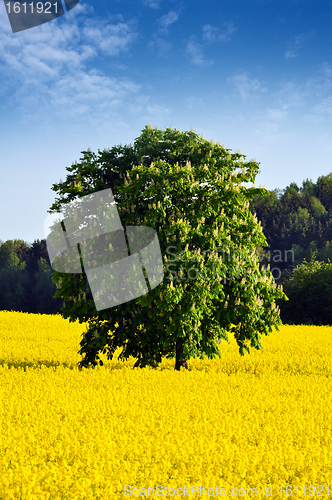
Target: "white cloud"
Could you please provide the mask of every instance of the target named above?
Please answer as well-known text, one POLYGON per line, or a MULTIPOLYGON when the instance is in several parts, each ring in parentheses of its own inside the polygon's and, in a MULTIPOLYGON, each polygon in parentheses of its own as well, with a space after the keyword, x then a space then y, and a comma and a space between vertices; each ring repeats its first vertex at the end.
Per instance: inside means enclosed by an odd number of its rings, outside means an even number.
POLYGON ((294 40, 293 40, 288 43, 288 47, 284 55, 286 59, 288 59, 298 57, 298 53, 301 48, 306 40, 310 39, 313 35, 313 32, 311 32, 307 34, 300 34, 296 36, 295 36, 294 40))
POLYGON ((332 87, 332 67, 327 63, 318 66, 316 74, 314 74, 309 78, 301 83, 296 83, 296 81, 289 81, 283 83, 280 90, 274 94, 276 100, 276 104, 280 107, 284 107, 285 109, 303 107, 311 102, 315 101, 318 98, 323 100, 330 95, 332 87))
POLYGON ((213 61, 206 60, 204 57, 204 53, 203 46, 196 41, 196 36, 192 35, 187 43, 186 48, 186 53, 190 58, 191 63, 197 66, 207 67, 212 65, 213 61))
POLYGON ((137 95, 141 90, 140 86, 127 79, 110 78, 101 71, 89 68, 99 55, 116 56, 128 50, 138 35, 134 21, 125 22, 121 16, 105 19, 91 19, 92 8, 80 3, 77 7, 64 16, 63 22, 52 25, 53 31, 49 31, 47 25, 42 25, 31 30, 24 31, 18 36, 0 31, 0 82, 2 90, 13 105, 17 105, 22 115, 22 120, 43 119, 50 122, 53 116, 64 117, 71 117, 97 113, 105 115, 109 112, 116 112, 130 101, 134 102, 137 95))
POLYGON ((277 144, 285 144, 289 138, 289 130, 287 131, 276 122, 272 120, 266 119, 267 120, 262 119, 260 122, 257 120, 253 128, 252 133, 255 138, 255 143, 258 141, 262 148, 267 148, 277 144))
POLYGON ((288 112, 292 109, 302 109, 305 111, 301 118, 307 123, 322 123, 332 115, 332 99, 331 95, 332 83, 332 67, 327 63, 317 66, 317 72, 309 78, 301 83, 297 83, 293 81, 284 82, 279 91, 271 95, 274 100, 274 104, 279 110, 288 112))
POLYGON ((61 115, 62 117, 65 109, 69 115, 82 114, 96 110, 113 110, 122 106, 124 100, 137 93, 140 89, 138 85, 127 79, 117 79, 108 77, 94 70, 87 73, 82 71, 74 76, 68 75, 57 82, 49 92, 48 95, 51 99, 50 104, 56 109, 61 109, 61 115))
POLYGON ((148 7, 155 9, 159 9, 160 8, 160 4, 162 0, 143 0, 143 4, 148 7))
POLYGON ((0 4, 0 33, 12 33, 12 31, 8 17, 5 6, 2 1, 0 4))
POLYGON ((298 107, 302 107, 305 103, 308 93, 305 89, 305 85, 297 85, 292 80, 287 82, 283 83, 280 90, 274 94, 276 104, 279 108, 286 109, 298 107))
POLYGON ((154 125, 164 121, 168 117, 170 116, 172 109, 171 107, 165 106, 155 102, 148 96, 139 94, 134 101, 128 105, 128 110, 131 115, 135 117, 139 117, 142 122, 146 123, 150 123, 154 125))
POLYGON ((221 42, 227 42, 231 39, 231 35, 236 29, 232 23, 224 24, 226 27, 226 29, 222 31, 218 27, 214 27, 208 24, 203 26, 203 30, 202 39, 203 43, 198 43, 195 35, 192 35, 187 43, 186 48, 186 52, 190 59, 191 63, 197 66, 207 67, 213 65, 214 61, 205 59, 204 54, 204 48, 208 45, 212 43, 221 42))
POLYGON ((162 38, 157 35, 154 35, 152 40, 149 42, 148 47, 150 49, 158 56, 156 57, 167 57, 171 51, 172 50, 173 44, 167 40, 166 40, 162 38))
POLYGON ((112 24, 100 19, 91 20, 89 16, 80 16, 79 14, 88 14, 91 10, 85 6, 79 9, 79 13, 76 17, 70 15, 77 10, 75 9, 67 14, 63 23, 55 25, 53 32, 47 31, 47 26, 43 25, 33 29, 33 36, 29 30, 20 33, 19 37, 0 33, 0 62, 10 74, 15 74, 16 78, 21 76, 24 81, 34 75, 42 79, 46 77, 59 77, 64 70, 70 71, 80 68, 88 61, 96 57, 99 52, 115 56, 128 49, 138 35, 133 21, 127 23, 120 21, 112 24))
POLYGON ((178 19, 180 13, 172 10, 158 19, 157 19, 156 23, 159 27, 156 33, 152 34, 152 40, 148 44, 148 48, 153 51, 153 53, 157 55, 157 57, 168 57, 173 47, 174 44, 162 37, 168 35, 170 31, 169 29, 178 19))
POLYGON ((332 96, 322 99, 319 103, 314 106, 313 106, 312 110, 313 112, 318 114, 319 115, 328 115, 332 117, 332 96))
POLYGON ((270 108, 266 108, 265 113, 266 111, 266 118, 271 121, 278 121, 278 122, 282 120, 288 116, 288 112, 286 109, 270 108))
MULTIPOLYGON (((224 42, 228 42, 231 38, 231 36, 236 29, 233 24, 234 23, 228 23, 225 30, 221 31, 218 27, 214 27, 208 24, 203 26, 203 34, 202 39, 207 42, 209 43, 213 43, 221 41, 224 42)), ((224 25, 226 24, 225 22, 224 25)))
POLYGON ((235 88, 236 92, 240 94, 241 98, 245 101, 259 97, 261 94, 266 92, 267 90, 257 79, 253 79, 249 78, 248 73, 243 71, 239 71, 238 73, 227 79, 227 83, 235 88))
POLYGON ((202 107, 203 103, 204 103, 203 98, 199 98, 192 96, 190 96, 185 99, 185 103, 186 107, 190 110, 194 108, 197 109, 197 108, 202 107))
POLYGON ((332 67, 326 62, 318 66, 318 70, 316 75, 309 78, 306 83, 306 86, 309 92, 318 96, 324 96, 326 93, 331 91, 332 87, 332 67))
POLYGON ((162 17, 158 19, 158 23, 161 27, 162 29, 166 30, 173 24, 177 21, 179 17, 179 13, 175 11, 172 10, 168 12, 169 13, 162 16, 162 17))
POLYGON ((138 38, 138 34, 135 30, 135 22, 133 21, 127 23, 123 22, 119 22, 116 24, 109 24, 106 20, 94 19, 88 19, 85 21, 85 25, 82 31, 82 38, 87 42, 89 42, 101 50, 104 54, 114 56, 128 50, 130 45, 138 38))
POLYGON ((318 102, 311 107, 312 114, 307 115, 307 119, 315 121, 323 121, 327 118, 329 119, 332 115, 332 98, 331 94, 332 86, 332 68, 327 62, 319 66, 318 74, 307 80, 305 87, 307 92, 308 98, 312 101, 314 97, 318 98, 318 102))

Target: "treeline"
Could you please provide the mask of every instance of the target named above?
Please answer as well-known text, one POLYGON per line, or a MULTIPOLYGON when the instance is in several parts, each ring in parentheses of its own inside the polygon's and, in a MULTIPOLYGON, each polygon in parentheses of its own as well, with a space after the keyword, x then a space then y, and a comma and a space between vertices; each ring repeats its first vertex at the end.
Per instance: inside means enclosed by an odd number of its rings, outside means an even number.
POLYGON ((49 259, 46 244, 46 240, 37 240, 31 245, 21 240, 9 240, 5 242, 0 241, 0 310, 10 310, 33 313, 54 314, 61 312, 62 300, 58 298, 52 298, 57 288, 51 279, 53 270, 52 270, 49 259))
POLYGON ((280 315, 284 324, 299 324, 332 325, 332 172, 326 176, 318 177, 316 184, 307 178, 300 187, 296 183, 292 183, 282 191, 274 189, 268 197, 255 197, 251 203, 251 210, 261 222, 264 234, 267 240, 268 246, 260 249, 260 257, 262 265, 270 264, 270 268, 277 283, 281 283, 289 301, 277 302, 280 308, 280 315))
POLYGON ((310 179, 304 180, 300 188, 296 183, 292 183, 282 191, 277 189, 270 192, 270 196, 264 197, 255 197, 250 204, 251 213, 256 213, 257 217, 261 222, 264 234, 267 240, 268 246, 263 249, 262 262, 269 263, 275 279, 278 283, 282 283, 289 278, 291 271, 305 259, 309 261, 315 250, 317 260, 327 262, 329 258, 332 262, 332 172, 326 176, 319 177, 315 184, 310 179))
MULTIPOLYGON (((332 264, 318 267, 312 263, 307 265, 313 258, 317 262, 332 262, 332 173, 319 177, 316 183, 308 179, 299 187, 296 183, 292 183, 283 190, 274 189, 267 197, 255 197, 250 204, 251 212, 257 214, 269 247, 257 248, 262 267, 270 264, 270 268, 277 283, 282 283, 286 294, 291 300, 279 304, 283 322, 288 323, 310 322, 314 324, 332 324, 332 264), (310 316, 310 309, 315 301, 315 309, 310 316)), ((11 310, 34 313, 52 314, 61 313, 62 299, 52 297, 57 289, 51 279, 52 273, 45 240, 37 240, 31 245, 21 240, 9 240, 3 243, 0 239, 0 310, 11 310)))

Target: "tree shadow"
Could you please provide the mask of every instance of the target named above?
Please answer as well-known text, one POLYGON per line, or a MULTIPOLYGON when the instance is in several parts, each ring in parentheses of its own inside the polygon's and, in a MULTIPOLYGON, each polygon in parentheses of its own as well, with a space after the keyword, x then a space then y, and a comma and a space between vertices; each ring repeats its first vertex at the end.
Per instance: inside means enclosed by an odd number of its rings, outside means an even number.
POLYGON ((25 371, 29 368, 33 368, 33 369, 45 367, 48 368, 52 368, 52 367, 56 368, 61 366, 65 368, 73 369, 78 367, 76 363, 62 362, 58 362, 46 360, 41 360, 32 362, 28 361, 19 360, 15 361, 9 361, 5 359, 0 358, 0 366, 4 367, 5 365, 9 368, 22 369, 25 371))
MULTIPOLYGON (((9 369, 14 368, 20 370, 27 371, 27 369, 33 369, 52 368, 56 368, 60 367, 67 368, 71 370, 76 369, 83 371, 78 367, 78 363, 68 362, 59 362, 47 360, 31 361, 20 360, 14 361, 9 361, 0 357, 0 367, 8 366, 9 369)), ((122 361, 116 360, 111 361, 105 360, 102 368, 112 371, 116 370, 120 370, 124 368, 126 361, 122 361)), ((87 368, 82 368, 86 370, 95 368, 92 365, 87 368)))

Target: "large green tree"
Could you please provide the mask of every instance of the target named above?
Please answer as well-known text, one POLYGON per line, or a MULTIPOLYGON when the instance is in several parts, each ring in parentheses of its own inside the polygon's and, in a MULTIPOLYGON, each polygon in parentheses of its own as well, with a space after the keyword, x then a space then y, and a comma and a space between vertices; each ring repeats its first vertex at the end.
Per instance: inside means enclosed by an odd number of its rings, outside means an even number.
POLYGON ((163 131, 147 125, 132 146, 115 146, 111 149, 97 152, 83 151, 81 161, 67 168, 68 174, 65 181, 53 185, 53 190, 59 194, 49 213, 59 212, 69 203, 91 193, 111 188, 123 226, 141 225, 153 228, 157 233, 163 258, 164 278, 160 285, 144 295, 115 307, 97 311, 94 304, 84 268, 82 274, 69 274, 54 272, 52 279, 57 286, 56 296, 64 299, 63 315, 71 321, 87 322, 88 326, 80 343, 81 367, 102 364, 99 355, 102 351, 110 360, 117 348, 122 347, 120 358, 137 357, 136 366, 157 366, 163 356, 176 359, 174 368, 187 367, 187 360, 193 357, 220 356, 219 346, 223 339, 228 341, 227 332, 232 331, 242 354, 251 347, 261 349, 260 338, 281 323, 275 299, 287 298, 276 284, 269 270, 259 270, 259 262, 255 250, 257 246, 266 246, 266 240, 256 218, 249 210, 249 202, 254 195, 269 195, 265 189, 243 187, 242 183, 254 182, 260 166, 256 161, 244 161, 245 157, 238 152, 232 154, 223 146, 198 136, 194 131, 182 132, 169 128, 163 131))

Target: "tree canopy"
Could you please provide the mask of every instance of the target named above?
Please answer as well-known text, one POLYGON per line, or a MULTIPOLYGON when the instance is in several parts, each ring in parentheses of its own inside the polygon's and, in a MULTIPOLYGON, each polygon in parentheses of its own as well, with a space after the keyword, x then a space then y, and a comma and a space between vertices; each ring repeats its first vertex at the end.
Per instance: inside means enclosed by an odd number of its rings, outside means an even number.
POLYGON ((55 295, 64 299, 63 315, 71 321, 87 322, 88 326, 82 338, 80 354, 84 356, 79 367, 101 364, 100 351, 111 358, 117 348, 122 347, 120 360, 132 356, 137 359, 136 366, 157 366, 163 356, 170 358, 176 357, 176 369, 186 365, 190 357, 220 356, 220 344, 222 340, 228 341, 228 332, 232 331, 238 344, 240 355, 251 348, 261 349, 260 338, 281 323, 275 299, 288 298, 275 283, 269 270, 260 270, 255 248, 267 244, 256 217, 249 211, 249 201, 256 195, 269 195, 264 188, 244 187, 242 183, 254 182, 260 166, 256 161, 243 161, 246 157, 239 152, 232 153, 219 143, 199 137, 194 131, 182 132, 169 128, 164 131, 147 125, 132 146, 118 146, 96 153, 84 151, 80 162, 66 168, 69 174, 64 182, 54 184, 52 189, 59 195, 49 212, 59 212, 65 205, 86 195, 111 187, 123 226, 139 225, 153 228, 157 233, 163 258, 164 278, 160 285, 140 297, 112 308, 96 311, 85 273, 67 274, 54 272, 52 278, 58 289, 55 295))

